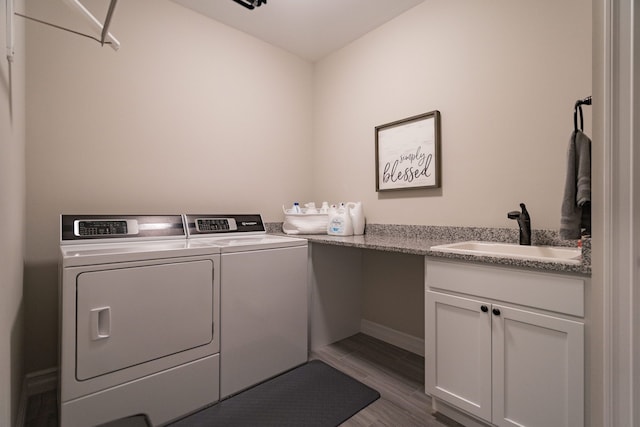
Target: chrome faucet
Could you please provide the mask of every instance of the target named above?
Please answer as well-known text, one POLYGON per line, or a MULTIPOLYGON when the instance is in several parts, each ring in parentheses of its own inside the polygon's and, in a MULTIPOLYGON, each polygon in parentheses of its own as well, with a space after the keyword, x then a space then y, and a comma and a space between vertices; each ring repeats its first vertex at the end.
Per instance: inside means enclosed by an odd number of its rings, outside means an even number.
POLYGON ((529 214, 524 203, 520 203, 521 212, 515 211, 508 212, 508 218, 516 220, 518 224, 520 233, 519 234, 519 245, 531 245, 531 223, 529 214))

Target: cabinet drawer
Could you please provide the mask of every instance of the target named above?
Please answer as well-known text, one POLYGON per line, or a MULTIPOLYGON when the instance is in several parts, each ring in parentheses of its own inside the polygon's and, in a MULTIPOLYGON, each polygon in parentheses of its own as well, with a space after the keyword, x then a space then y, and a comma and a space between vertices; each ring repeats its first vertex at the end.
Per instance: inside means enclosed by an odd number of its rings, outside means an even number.
POLYGON ((428 258, 425 264, 425 279, 427 289, 439 289, 471 295, 481 295, 482 297, 580 317, 584 317, 584 280, 579 278, 545 273, 540 273, 493 266, 484 266, 466 263, 445 262, 428 258))

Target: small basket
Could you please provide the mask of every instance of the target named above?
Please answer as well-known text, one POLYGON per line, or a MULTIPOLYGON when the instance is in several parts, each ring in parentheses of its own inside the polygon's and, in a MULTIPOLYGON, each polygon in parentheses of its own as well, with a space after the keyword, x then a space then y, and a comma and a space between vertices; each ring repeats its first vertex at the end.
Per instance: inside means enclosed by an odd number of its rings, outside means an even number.
POLYGON ((327 234, 328 220, 328 214, 324 213, 315 213, 311 214, 303 213, 288 213, 283 205, 283 211, 285 215, 282 228, 284 233, 289 234, 327 234))

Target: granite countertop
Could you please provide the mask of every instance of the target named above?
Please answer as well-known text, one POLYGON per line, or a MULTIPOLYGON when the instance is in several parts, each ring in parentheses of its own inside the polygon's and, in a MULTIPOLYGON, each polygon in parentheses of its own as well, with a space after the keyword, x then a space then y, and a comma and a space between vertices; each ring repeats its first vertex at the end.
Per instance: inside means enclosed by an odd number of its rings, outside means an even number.
MULTIPOLYGON (((493 256, 466 255, 440 252, 430 250, 434 246, 461 241, 473 240, 517 243, 518 237, 518 232, 511 229, 499 229, 468 227, 448 227, 376 224, 368 224, 364 236, 296 235, 290 236, 304 238, 313 243, 386 251, 479 263, 524 268, 539 271, 569 273, 591 276, 590 249, 590 239, 583 239, 582 249, 583 255, 581 264, 569 264, 558 262, 548 262, 493 256)), ((534 230, 532 236, 533 245, 576 247, 578 241, 566 241, 558 239, 557 232, 549 230, 534 230)))

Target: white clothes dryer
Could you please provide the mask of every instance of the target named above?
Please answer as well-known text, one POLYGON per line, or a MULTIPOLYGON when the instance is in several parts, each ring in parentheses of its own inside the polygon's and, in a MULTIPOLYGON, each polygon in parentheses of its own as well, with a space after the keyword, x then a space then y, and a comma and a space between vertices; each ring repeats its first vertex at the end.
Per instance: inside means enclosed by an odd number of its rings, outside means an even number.
POLYGON ((151 426, 165 424, 219 400, 220 299, 220 252, 211 247, 199 248, 188 244, 182 215, 145 216, 123 215, 61 215, 60 279, 60 351, 59 422, 64 427, 81 427, 98 425, 119 419, 143 414, 151 426))

